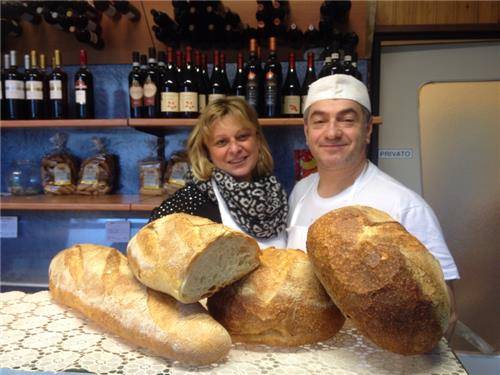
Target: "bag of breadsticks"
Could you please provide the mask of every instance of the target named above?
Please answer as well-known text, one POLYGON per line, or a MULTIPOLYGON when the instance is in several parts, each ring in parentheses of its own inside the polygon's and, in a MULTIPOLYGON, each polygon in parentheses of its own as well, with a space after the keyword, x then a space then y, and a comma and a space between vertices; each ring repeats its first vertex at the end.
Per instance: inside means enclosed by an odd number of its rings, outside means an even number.
POLYGON ((66 195, 75 193, 78 170, 77 167, 77 159, 70 153, 66 147, 68 136, 63 133, 57 133, 49 139, 53 146, 52 150, 42 158, 41 165, 41 176, 44 193, 58 195, 66 195))
POLYGON ((97 154, 84 160, 80 168, 77 189, 77 194, 88 195, 102 195, 111 193, 115 185, 117 170, 117 164, 115 156, 107 152, 105 142, 102 138, 92 137, 93 148, 97 154))

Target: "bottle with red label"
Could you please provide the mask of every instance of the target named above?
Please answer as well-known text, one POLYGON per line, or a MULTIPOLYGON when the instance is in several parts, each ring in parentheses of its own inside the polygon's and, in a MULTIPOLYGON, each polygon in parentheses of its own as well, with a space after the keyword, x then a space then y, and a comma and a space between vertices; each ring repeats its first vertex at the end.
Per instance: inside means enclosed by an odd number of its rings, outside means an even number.
POLYGON ((295 64, 295 55, 292 51, 289 55, 289 63, 287 75, 282 89, 282 99, 283 97, 282 113, 284 117, 301 117, 301 90, 300 85, 297 74, 295 64))
POLYGON ((75 117, 81 119, 91 119, 95 117, 94 112, 94 97, 93 76, 87 67, 87 54, 85 50, 81 49, 80 52, 80 68, 75 74, 74 80, 75 92, 75 117))

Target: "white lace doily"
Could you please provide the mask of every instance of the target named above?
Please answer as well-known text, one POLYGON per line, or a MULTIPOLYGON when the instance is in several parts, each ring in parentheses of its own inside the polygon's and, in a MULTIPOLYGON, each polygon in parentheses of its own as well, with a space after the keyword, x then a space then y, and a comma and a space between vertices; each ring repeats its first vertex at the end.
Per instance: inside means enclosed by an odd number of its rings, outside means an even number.
POLYGON ((85 371, 101 374, 187 374, 191 373, 255 375, 259 374, 316 375, 331 374, 341 375, 360 374, 434 374, 467 375, 465 371, 443 339, 431 354, 405 357, 385 351, 375 346, 358 334, 349 323, 333 338, 325 342, 288 349, 280 349, 263 346, 251 346, 235 344, 224 362, 204 367, 184 367, 180 364, 161 358, 145 350, 126 343, 117 337, 107 333, 78 313, 53 303, 47 291, 31 294, 20 292, 0 293, 0 367, 21 370, 54 371, 85 371))

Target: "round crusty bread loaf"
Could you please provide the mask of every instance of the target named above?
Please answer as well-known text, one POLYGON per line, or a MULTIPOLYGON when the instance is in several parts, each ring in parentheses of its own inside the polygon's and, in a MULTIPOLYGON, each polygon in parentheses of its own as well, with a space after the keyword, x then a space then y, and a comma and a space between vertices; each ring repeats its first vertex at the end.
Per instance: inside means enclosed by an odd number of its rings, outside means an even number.
POLYGON ((52 259, 49 269, 49 287, 52 298, 57 302, 74 308, 105 329, 136 345, 147 348, 164 357, 187 364, 204 365, 219 361, 227 355, 231 346, 231 339, 224 327, 215 321, 199 303, 187 304, 180 303, 170 296, 147 288, 136 280, 129 267, 126 257, 114 248, 90 244, 78 244, 60 252, 52 259))
POLYGON ((214 222, 208 219, 182 213, 176 213, 165 216, 146 225, 129 241, 127 248, 127 254, 130 266, 137 279, 150 288, 166 293, 184 303, 193 303, 211 295, 223 287, 243 277, 258 266, 260 249, 255 239, 243 233, 214 222))
POLYGON ((307 250, 316 274, 331 297, 346 317, 351 318, 359 331, 379 346, 393 352, 407 355, 427 352, 437 344, 448 326, 450 302, 442 271, 438 262, 426 248, 400 224, 383 211, 364 206, 349 206, 332 211, 317 219, 309 228, 307 239, 307 250))
POLYGON ((306 254, 302 251, 270 248, 263 251, 261 257, 261 265, 247 277, 223 289, 208 299, 207 303, 210 314, 226 328, 234 341, 246 343, 288 347, 317 342, 331 338, 341 329, 345 319, 333 303, 316 277, 306 254))

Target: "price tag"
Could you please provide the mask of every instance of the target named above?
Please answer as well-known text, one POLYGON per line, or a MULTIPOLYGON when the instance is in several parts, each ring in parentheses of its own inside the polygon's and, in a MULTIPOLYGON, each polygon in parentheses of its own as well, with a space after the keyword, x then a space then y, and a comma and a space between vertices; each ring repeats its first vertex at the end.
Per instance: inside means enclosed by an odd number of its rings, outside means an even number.
POLYGON ((130 237, 130 222, 126 221, 109 221, 105 223, 106 233, 106 240, 110 242, 128 242, 130 237))
POLYGON ((0 219, 0 237, 3 238, 17 238, 18 236, 18 218, 15 216, 2 216, 0 219))

